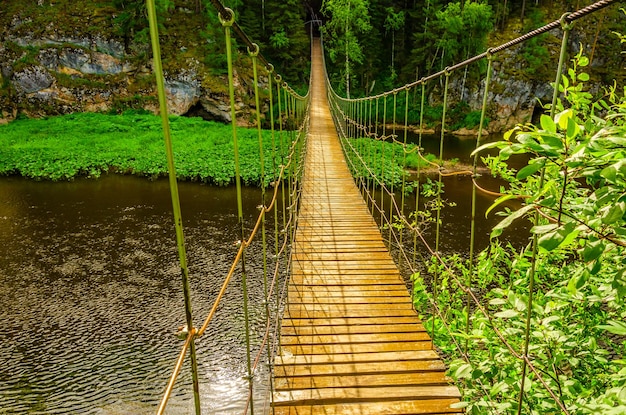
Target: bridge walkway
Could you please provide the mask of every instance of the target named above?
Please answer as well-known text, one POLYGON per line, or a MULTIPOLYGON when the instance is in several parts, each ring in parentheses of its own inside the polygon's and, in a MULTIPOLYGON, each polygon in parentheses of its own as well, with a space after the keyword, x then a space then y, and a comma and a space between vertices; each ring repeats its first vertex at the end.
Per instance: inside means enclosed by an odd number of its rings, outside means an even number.
POLYGON ((281 332, 280 353, 275 360, 273 406, 274 414, 435 414, 462 413, 461 409, 449 408, 460 399, 460 392, 445 375, 445 365, 433 349, 431 340, 412 307, 410 296, 399 272, 383 242, 381 234, 348 170, 331 116, 325 91, 323 62, 319 43, 314 43, 312 55, 311 118, 298 224, 292 254, 292 272, 281 332))

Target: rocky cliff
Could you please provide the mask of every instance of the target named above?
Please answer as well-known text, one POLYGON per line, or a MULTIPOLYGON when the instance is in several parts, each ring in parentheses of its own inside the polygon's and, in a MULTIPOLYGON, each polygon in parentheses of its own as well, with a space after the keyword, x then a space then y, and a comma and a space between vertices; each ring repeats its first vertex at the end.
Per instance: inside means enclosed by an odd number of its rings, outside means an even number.
MULTIPOLYGON (((104 6, 89 2, 50 1, 38 0, 37 3, 8 2, 8 7, 0 11, 0 122, 6 122, 21 114, 34 117, 83 111, 118 112, 128 109, 144 109, 156 112, 158 108, 151 69, 150 49, 146 39, 134 33, 120 33, 118 22, 121 10, 111 5, 104 6)), ((178 0, 163 21, 162 40, 169 111, 177 115, 190 114, 213 120, 228 122, 230 118, 225 75, 215 74, 216 62, 207 57, 207 50, 223 39, 212 39, 204 34, 207 22, 194 8, 197 2, 192 0, 178 0)), ((526 45, 499 54, 494 60, 494 75, 490 89, 488 114, 490 131, 502 131, 518 123, 530 121, 541 109, 540 102, 550 102, 560 41, 560 30, 545 36, 537 50, 544 54, 542 61, 530 72, 526 45)), ((581 30, 574 31, 569 44, 570 56, 581 48, 594 54, 590 70, 596 91, 604 84, 624 83, 625 55, 620 54, 618 37, 611 38, 610 27, 600 36, 599 26, 579 24, 581 30), (606 50, 607 42, 613 44, 613 49, 606 50)), ((466 101, 471 110, 480 110, 485 82, 479 69, 473 68, 469 72, 457 71, 451 78, 449 102, 466 101)), ((252 86, 249 65, 241 65, 236 72, 236 103, 238 123, 248 125, 254 122, 254 101, 251 96, 252 86)), ((524 32, 523 27, 512 27, 509 31, 493 33, 489 44, 498 45, 524 32)), ((441 85, 433 87, 429 99, 429 105, 441 104, 441 85)), ((267 87, 267 78, 261 77, 261 87, 267 87)), ((268 109, 265 103, 262 114, 268 109)))
MULTIPOLYGON (((543 105, 552 101, 553 89, 561 46, 562 32, 559 28, 543 35, 536 43, 519 45, 495 55, 493 59, 493 69, 488 98, 487 116, 490 121, 487 130, 494 132, 505 131, 520 123, 535 121, 543 111, 543 105)), ((568 42, 566 68, 571 68, 571 60, 579 53, 590 58, 590 66, 581 69, 589 74, 591 78, 585 88, 598 97, 609 86, 616 86, 622 89, 626 84, 626 55, 620 46, 620 39, 611 28, 618 27, 626 27, 626 15, 619 14, 619 21, 602 21, 606 17, 602 14, 588 17, 575 23, 568 42)), ((461 70, 451 74, 448 101, 453 104, 464 100, 471 110, 479 111, 482 106, 485 84, 484 75, 486 65, 483 61, 484 67, 480 69, 475 65, 469 69, 469 74, 461 70)), ((494 32, 489 40, 490 46, 498 46, 525 32, 519 25, 506 32, 494 32)), ((429 98, 431 105, 442 103, 442 87, 438 86, 434 88, 429 98)))
MULTIPOLYGON (((114 20, 118 11, 110 8, 101 9, 83 6, 64 11, 52 3, 39 1, 37 6, 0 11, 0 102, 1 118, 6 122, 21 114, 31 117, 62 114, 80 111, 114 112, 139 108, 156 112, 158 108, 152 72, 149 45, 114 34, 114 20), (43 28, 38 13, 54 15, 43 28)), ((201 49, 191 36, 203 25, 193 10, 179 7, 169 13, 168 21, 187 20, 190 33, 179 33, 166 29, 167 53, 164 46, 165 80, 170 113, 181 115, 191 112, 207 119, 231 122, 225 75, 212 75, 210 66, 201 61, 201 49)), ((242 125, 253 119, 253 100, 248 97, 251 81, 246 73, 236 76, 237 118, 242 125)))

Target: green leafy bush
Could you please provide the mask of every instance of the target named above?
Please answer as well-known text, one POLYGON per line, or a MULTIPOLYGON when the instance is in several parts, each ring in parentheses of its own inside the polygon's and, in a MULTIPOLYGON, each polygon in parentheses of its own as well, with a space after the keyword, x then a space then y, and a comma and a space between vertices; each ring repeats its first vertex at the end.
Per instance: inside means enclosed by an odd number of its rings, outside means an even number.
MULTIPOLYGON (((127 173, 155 178, 167 174, 167 168, 160 118, 141 111, 128 111, 121 115, 108 115, 92 113, 73 114, 45 119, 21 119, 0 127, 0 175, 16 174, 40 180, 65 180, 80 176, 97 177, 106 172, 127 173)), ((187 180, 196 180, 219 185, 227 185, 233 182, 235 177, 234 158, 231 126, 202 120, 198 118, 187 118, 170 116, 176 167, 179 178, 187 180)), ((274 177, 272 159, 281 155, 281 147, 286 153, 288 145, 280 146, 281 134, 276 132, 275 137, 276 153, 271 145, 272 139, 269 130, 263 133, 264 140, 265 178, 260 177, 258 130, 241 128, 238 131, 242 179, 245 184, 256 185, 263 180, 267 183, 274 177)))
POLYGON ((427 317, 426 326, 435 333, 441 348, 453 358, 449 372, 463 391, 467 414, 501 413, 508 414, 518 413, 520 395, 522 400, 521 414, 562 413, 555 397, 573 414, 626 414, 626 281, 626 97, 614 89, 608 90, 603 100, 596 100, 584 88, 589 77, 582 70, 590 61, 579 53, 559 86, 564 97, 553 109, 556 117, 542 116, 540 125, 519 126, 508 133, 503 141, 487 144, 478 150, 497 147, 500 154, 487 160, 493 172, 509 182, 508 191, 494 203, 491 210, 514 198, 525 201, 520 209, 503 211, 504 218, 491 232, 492 243, 471 266, 459 257, 448 258, 442 263, 433 261, 428 272, 436 278, 432 293, 426 292, 420 275, 415 275, 416 298, 426 297, 443 306, 437 318, 427 317), (532 241, 519 252, 498 239, 506 227, 525 218, 532 223, 532 241), (471 290, 486 313, 474 305, 469 310, 464 306, 468 294, 461 290, 469 276, 473 282, 471 290), (506 164, 513 154, 526 154, 530 160, 517 171, 506 164), (513 353, 524 355, 526 347, 533 371, 513 353))

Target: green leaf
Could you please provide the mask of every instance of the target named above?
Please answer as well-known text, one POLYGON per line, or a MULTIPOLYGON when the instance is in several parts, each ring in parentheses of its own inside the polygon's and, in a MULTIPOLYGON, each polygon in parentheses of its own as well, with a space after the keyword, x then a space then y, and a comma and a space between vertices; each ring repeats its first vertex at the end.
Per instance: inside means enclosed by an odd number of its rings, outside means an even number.
POLYGON ((587 281, 588 277, 589 277, 589 273, 585 272, 579 272, 578 275, 573 276, 569 281, 567 286, 568 290, 571 294, 573 294, 582 288, 587 281))
POLYGON ((617 174, 617 170, 612 166, 611 166, 604 168, 600 173, 600 175, 610 182, 615 182, 616 180, 617 174))
POLYGON ((569 118, 571 119, 568 119, 567 128, 567 138, 571 140, 572 139, 576 137, 580 132, 580 128, 579 126, 573 118, 569 118))
POLYGON ((501 141, 497 141, 495 142, 487 143, 482 145, 473 151, 471 154, 472 157, 477 154, 487 149, 503 146, 508 144, 501 141))
POLYGON ((540 247, 547 251, 551 251, 555 249, 565 242, 567 238, 569 244, 577 235, 578 231, 573 230, 575 229, 574 223, 567 223, 566 225, 551 232, 545 234, 539 239, 538 243, 540 247))
POLYGON ((587 262, 595 260, 604 252, 606 245, 603 240, 598 240, 591 242, 587 242, 582 252, 583 260, 587 262))
POLYGON ((626 202, 622 201, 609 207, 606 212, 602 217, 602 222, 605 224, 612 224, 620 220, 624 215, 626 211, 626 202))
POLYGON ((552 118, 547 115, 543 114, 540 118, 540 123, 543 130, 553 133, 556 133, 556 125, 552 118))
POLYGON ((466 364, 461 365, 455 372, 455 373, 454 377, 458 379, 467 378, 471 377, 472 369, 471 365, 466 363, 466 364))
POLYGON ((490 238, 494 238, 500 235, 505 228, 512 224, 513 221, 523 216, 528 212, 533 209, 534 209, 534 205, 526 205, 511 214, 504 219, 493 228, 491 233, 490 238))
POLYGON ((626 323, 613 320, 609 320, 607 325, 599 325, 596 327, 610 332, 611 333, 623 336, 626 336, 626 323))
POLYGON ((585 67, 589 65, 589 58, 585 56, 580 56, 580 57, 577 62, 577 65, 580 67, 585 67))
POLYGON ((487 210, 485 213, 485 217, 487 218, 490 212, 495 208, 504 202, 512 199, 516 199, 518 197, 515 195, 510 194, 508 195, 504 195, 497 198, 494 202, 487 210))
POLYGON ((550 155, 557 156, 558 152, 564 149, 563 141, 562 141, 561 137, 554 135, 543 135, 542 138, 546 145, 540 147, 543 149, 548 150, 550 155), (554 151, 549 151, 551 150, 556 150, 554 151))
POLYGON ((500 318, 510 318, 518 316, 518 311, 512 309, 508 309, 500 312, 495 313, 494 316, 500 318))
POLYGON ((559 126, 562 130, 566 129, 569 121, 573 116, 573 111, 570 109, 558 113, 555 117, 555 121, 559 126))
POLYGON ((518 180, 523 180, 540 170, 545 164, 545 159, 541 160, 543 161, 537 163, 529 164, 523 168, 518 172, 516 176, 518 180))
POLYGON ((460 402, 454 403, 449 406, 450 408, 457 409, 465 408, 470 405, 470 402, 462 401, 460 402))
POLYGON ((562 77, 562 88, 559 89, 562 91, 566 90, 569 86, 569 80, 564 74, 562 77))
POLYGON ((578 74, 578 80, 584 82, 585 82, 589 81, 590 77, 588 74, 583 72, 583 73, 578 74))
POLYGON ((531 230, 532 233, 540 235, 554 230, 559 226, 555 223, 550 223, 552 224, 534 226, 531 230))

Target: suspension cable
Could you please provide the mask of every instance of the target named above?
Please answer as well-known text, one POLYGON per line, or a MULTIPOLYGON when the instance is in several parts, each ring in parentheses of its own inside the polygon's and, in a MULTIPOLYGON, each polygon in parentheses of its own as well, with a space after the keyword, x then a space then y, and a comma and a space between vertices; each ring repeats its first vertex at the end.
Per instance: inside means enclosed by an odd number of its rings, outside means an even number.
MULTIPOLYGON (((181 272, 185 310, 185 315, 187 330, 187 339, 179 360, 184 359, 185 351, 189 347, 191 357, 192 377, 194 396, 195 415, 200 415, 199 377, 196 356, 195 344, 193 339, 195 330, 193 324, 189 279, 185 246, 185 242, 180 204, 170 129, 164 80, 157 20, 154 0, 147 0, 147 6, 154 67, 159 103, 168 168, 169 185, 174 219, 179 261, 181 272)), ((172 388, 168 387, 169 393, 165 395, 160 407, 164 408, 172 388)), ((179 373, 181 363, 177 365, 179 373)), ((175 381, 175 375, 171 382, 175 381)))

